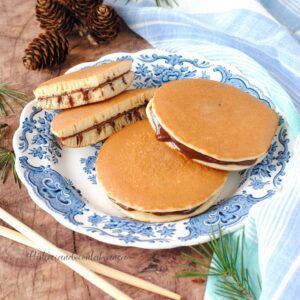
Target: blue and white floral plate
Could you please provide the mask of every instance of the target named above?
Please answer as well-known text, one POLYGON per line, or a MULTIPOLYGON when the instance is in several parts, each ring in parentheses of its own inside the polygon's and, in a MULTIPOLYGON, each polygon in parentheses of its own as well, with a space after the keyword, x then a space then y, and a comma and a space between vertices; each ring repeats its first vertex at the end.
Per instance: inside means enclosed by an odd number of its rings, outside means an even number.
POLYGON ((268 90, 263 87, 261 83, 249 82, 235 67, 221 63, 213 63, 202 57, 186 54, 181 55, 155 50, 146 50, 134 54, 122 53, 110 54, 96 61, 78 65, 69 70, 70 72, 111 61, 129 59, 133 61, 133 66, 136 76, 131 88, 157 87, 168 81, 186 78, 205 78, 227 83, 253 95, 263 102, 275 109, 281 116, 277 131, 267 156, 260 164, 244 172, 232 173, 221 197, 221 202, 201 215, 184 220, 170 223, 150 223, 134 221, 125 217, 113 207, 107 199, 104 192, 96 185, 94 165, 101 143, 89 147, 78 149, 60 148, 50 130, 50 124, 55 113, 37 108, 35 100, 31 101, 23 110, 20 120, 20 126, 15 134, 13 143, 17 159, 16 167, 17 172, 36 204, 49 213, 60 223, 73 230, 110 244, 154 249, 169 248, 194 244, 208 241, 211 228, 216 229, 217 225, 227 232, 235 231, 242 226, 247 216, 249 210, 255 203, 265 200, 274 196, 280 187, 290 155, 291 145, 289 131, 285 120, 268 97, 268 90))

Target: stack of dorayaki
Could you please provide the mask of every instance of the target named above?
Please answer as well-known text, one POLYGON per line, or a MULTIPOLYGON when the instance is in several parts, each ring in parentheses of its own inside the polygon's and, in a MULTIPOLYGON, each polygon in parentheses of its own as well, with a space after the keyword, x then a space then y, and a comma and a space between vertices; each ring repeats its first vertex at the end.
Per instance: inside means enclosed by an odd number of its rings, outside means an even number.
POLYGON ((105 141, 99 152, 96 168, 98 182, 105 190, 108 197, 116 207, 128 216, 141 221, 158 222, 174 221, 197 215, 205 211, 219 200, 218 196, 226 181, 229 171, 240 171, 251 167, 260 162, 266 155, 270 146, 278 124, 278 116, 272 109, 254 97, 231 86, 210 80, 194 79, 187 79, 169 82, 156 89, 152 88, 132 90, 126 90, 134 79, 131 61, 124 60, 88 68, 52 79, 39 86, 34 92, 39 106, 45 109, 62 109, 55 117, 51 125, 51 130, 63 147, 84 147, 101 141, 105 141))

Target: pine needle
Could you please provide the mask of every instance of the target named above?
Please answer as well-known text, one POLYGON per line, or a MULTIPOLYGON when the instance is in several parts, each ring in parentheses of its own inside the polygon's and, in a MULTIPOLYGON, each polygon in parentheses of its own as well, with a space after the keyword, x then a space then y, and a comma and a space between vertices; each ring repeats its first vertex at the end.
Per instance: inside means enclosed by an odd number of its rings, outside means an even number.
POLYGON ((5 136, 8 130, 8 124, 4 123, 0 123, 0 141, 1 139, 1 138, 5 136))
POLYGON ((6 116, 9 110, 12 114, 14 111, 12 107, 9 102, 12 101, 23 107, 23 106, 27 101, 27 97, 25 93, 18 90, 12 87, 12 84, 5 82, 1 82, 0 85, 0 116, 6 116))
POLYGON ((15 167, 15 155, 13 151, 5 148, 4 147, 0 147, 0 179, 3 184, 6 182, 10 169, 12 172, 15 184, 20 188, 21 188, 21 182, 16 172, 15 167))
MULTIPOLYGON (((198 247, 191 247, 194 254, 202 258, 206 257, 212 261, 211 265, 209 266, 195 257, 184 253, 182 255, 183 257, 197 266, 201 266, 201 270, 185 270, 176 276, 179 278, 192 277, 203 277, 214 276, 221 277, 216 287, 216 293, 231 299, 244 299, 251 300, 256 299, 255 294, 250 284, 250 275, 244 263, 244 249, 245 245, 244 236, 244 231, 240 239, 238 236, 234 244, 231 236, 224 236, 219 226, 218 230, 219 242, 213 230, 211 233, 211 241, 206 245, 198 245, 198 247), (238 252, 240 252, 240 256, 238 256, 238 252), (204 267, 205 271, 201 271, 204 267)), ((258 275, 258 281, 260 286, 260 280, 258 275)))

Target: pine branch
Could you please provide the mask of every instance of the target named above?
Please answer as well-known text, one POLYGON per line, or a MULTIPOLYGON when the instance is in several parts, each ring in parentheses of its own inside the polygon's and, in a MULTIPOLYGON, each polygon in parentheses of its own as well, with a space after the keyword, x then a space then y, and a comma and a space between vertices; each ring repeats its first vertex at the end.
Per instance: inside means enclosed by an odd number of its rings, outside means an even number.
POLYGON ((23 107, 23 106, 27 101, 26 102, 27 97, 26 94, 13 88, 11 84, 6 82, 1 82, 0 85, 0 116, 6 116, 9 110, 12 114, 14 111, 9 101, 13 100, 14 101, 19 105, 23 107))
MULTIPOLYGON (((199 257, 202 258, 210 259, 212 262, 210 266, 206 264, 198 258, 184 253, 182 254, 184 258, 201 268, 201 270, 185 270, 176 276, 180 278, 191 277, 201 277, 216 276, 220 278, 218 285, 216 287, 216 293, 222 296, 225 296, 231 299, 243 299, 252 300, 256 299, 255 294, 250 284, 250 277, 247 269, 244 264, 244 249, 245 245, 244 238, 244 231, 240 240, 239 236, 234 244, 231 235, 224 236, 219 226, 218 231, 219 241, 216 236, 216 235, 212 230, 211 235, 211 242, 206 245, 198 245, 198 247, 191 247, 192 251, 199 257), (239 257, 238 254, 239 250, 241 252, 239 257)), ((260 280, 258 275, 258 282, 260 287, 260 280)))
MULTIPOLYGON (((4 82, 0 82, 0 116, 6 116, 9 112, 13 113, 14 112, 13 108, 10 103, 12 101, 23 107, 26 102, 27 98, 26 94, 12 87, 11 83, 4 82)), ((3 184, 6 182, 10 169, 13 175, 14 181, 20 189, 21 185, 21 182, 16 172, 15 167, 15 155, 13 151, 1 146, 0 147, 0 180, 3 184)), ((6 133, 8 129, 8 125, 4 123, 0 123, 0 142, 3 137, 6 133)))
POLYGON ((12 172, 15 184, 17 184, 20 189, 21 185, 21 182, 16 172, 15 167, 15 155, 13 151, 3 147, 0 147, 0 169, 1 173, 0 175, 0 179, 3 184, 6 182, 9 172, 10 168, 12 171, 12 172))

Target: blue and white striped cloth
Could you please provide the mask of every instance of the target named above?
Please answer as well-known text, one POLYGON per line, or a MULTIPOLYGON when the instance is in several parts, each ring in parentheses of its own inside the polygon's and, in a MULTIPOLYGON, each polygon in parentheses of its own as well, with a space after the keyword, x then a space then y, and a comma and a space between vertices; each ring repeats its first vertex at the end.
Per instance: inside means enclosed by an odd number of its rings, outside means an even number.
POLYGON ((125 6, 127 0, 108 1, 114 6, 130 28, 143 37, 154 47, 172 51, 178 51, 182 50, 202 53, 201 48, 203 44, 212 44, 230 47, 242 51, 264 66, 273 77, 280 82, 293 99, 297 108, 300 108, 300 45, 293 36, 299 36, 300 22, 299 18, 300 12, 300 0, 262 0, 263 4, 270 9, 269 13, 258 1, 252 0, 237 1, 233 0, 177 0, 179 5, 172 8, 159 8, 155 7, 154 1, 148 0, 140 1, 136 4, 134 0, 125 6), (284 25, 280 24, 272 15, 278 16, 282 12, 287 20, 284 25))
MULTIPOLYGON (((152 0, 132 1, 126 5, 127 0, 107 1, 114 6, 130 28, 140 35, 155 47, 173 52, 192 52, 201 54, 212 60, 223 61, 233 64, 247 76, 265 84, 267 80, 270 97, 286 115, 295 138, 300 133, 300 119, 299 115, 300 101, 300 0, 245 0, 241 1, 227 0, 177 0, 179 5, 172 8, 157 8, 152 0)), ((260 273, 262 289, 255 287, 258 297, 263 300, 276 299, 292 300, 300 298, 300 136, 295 143, 294 154, 282 190, 275 199, 267 200, 256 205, 251 209, 245 231, 248 253, 247 262, 249 269, 260 273)), ((206 292, 206 299, 222 299, 214 294, 214 281, 209 280, 206 292)))
POLYGON ((246 226, 246 237, 252 243, 251 247, 257 247, 258 253, 258 260, 262 285, 261 299, 269 300, 280 299, 290 300, 300 299, 300 206, 300 182, 299 178, 300 170, 300 138, 297 138, 294 149, 294 155, 288 169, 283 184, 283 189, 275 198, 261 202, 256 205, 251 209, 248 222, 246 226))

